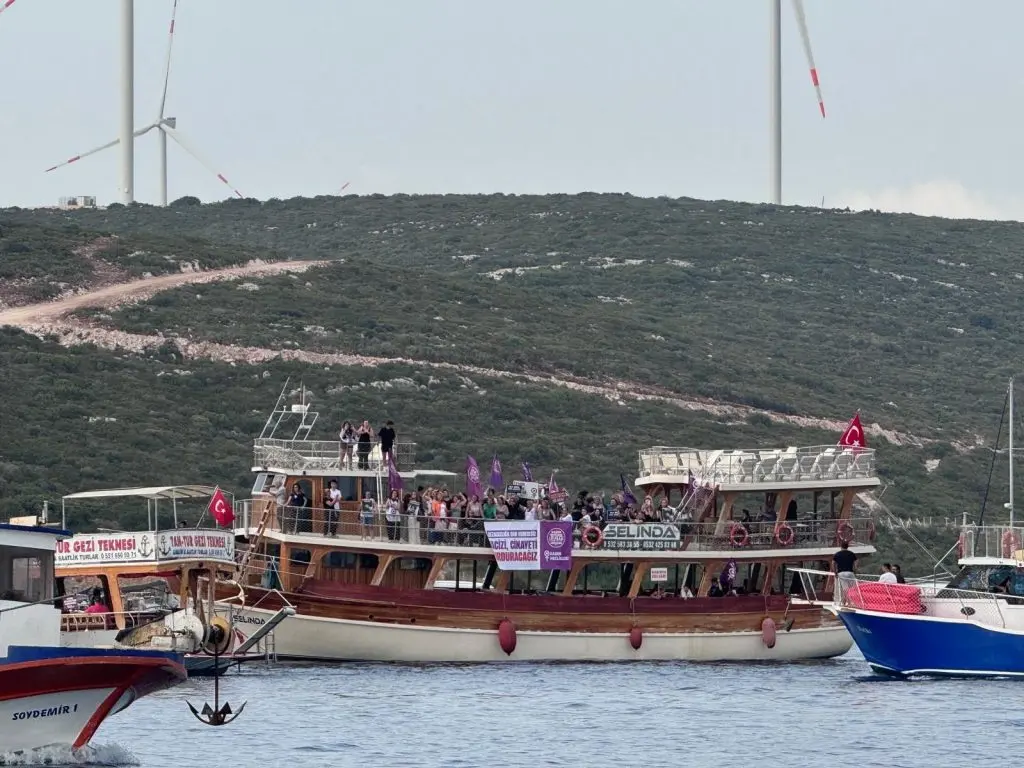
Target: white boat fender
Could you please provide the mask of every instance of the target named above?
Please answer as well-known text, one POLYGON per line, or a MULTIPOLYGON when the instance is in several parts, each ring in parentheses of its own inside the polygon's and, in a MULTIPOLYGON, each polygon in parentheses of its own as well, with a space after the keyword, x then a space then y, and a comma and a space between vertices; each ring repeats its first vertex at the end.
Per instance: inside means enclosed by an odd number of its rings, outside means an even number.
POLYGON ((498 638, 501 649, 509 656, 514 652, 517 642, 516 630, 512 621, 504 617, 499 623, 498 628, 498 638))
POLYGON ((776 626, 774 620, 769 617, 765 617, 761 624, 762 640, 765 646, 769 649, 775 648, 776 640, 776 626))

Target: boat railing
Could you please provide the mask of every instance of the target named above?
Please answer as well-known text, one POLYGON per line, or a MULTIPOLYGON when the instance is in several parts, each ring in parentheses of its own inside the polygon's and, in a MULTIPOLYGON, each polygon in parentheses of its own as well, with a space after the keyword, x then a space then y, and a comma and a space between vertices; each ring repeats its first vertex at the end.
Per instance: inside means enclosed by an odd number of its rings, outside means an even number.
POLYGON ((996 525, 992 526, 962 526, 957 544, 959 557, 985 557, 1011 559, 1019 562, 1024 561, 1024 527, 996 525))
POLYGON ((89 613, 61 613, 61 631, 65 632, 86 631, 92 631, 117 628, 118 624, 118 618, 123 618, 125 627, 136 627, 160 619, 171 611, 159 609, 160 610, 89 613))
MULTIPOLYGON (((835 547, 845 540, 852 546, 870 543, 875 528, 870 518, 845 519, 809 519, 773 522, 733 524, 720 531, 716 522, 669 521, 640 523, 606 522, 598 527, 600 534, 583 532, 589 524, 573 523, 573 532, 576 548, 604 551, 743 551, 835 547)), ((483 518, 447 517, 436 520, 429 516, 402 514, 388 516, 382 511, 361 512, 357 502, 347 502, 342 510, 313 508, 277 507, 271 499, 255 499, 241 502, 236 515, 247 530, 255 529, 266 514, 266 530, 291 535, 417 544, 488 547, 483 518)))
POLYGON ((935 616, 943 618, 979 623, 988 626, 1006 627, 1006 607, 1008 603, 1023 604, 1024 600, 1007 594, 957 589, 928 585, 884 582, 857 577, 853 578, 839 578, 835 592, 836 606, 886 613, 935 616))
POLYGON ((685 483, 692 476, 698 483, 714 485, 755 485, 767 483, 814 482, 837 484, 843 481, 872 479, 876 477, 875 450, 828 445, 779 449, 706 450, 683 447, 656 446, 639 452, 639 478, 666 477, 685 483))
MULTIPOLYGON (((388 469, 383 457, 379 441, 374 440, 367 451, 360 451, 359 445, 352 445, 350 453, 343 453, 340 440, 290 440, 267 438, 259 438, 254 441, 254 466, 265 470, 278 469, 294 474, 310 471, 366 471, 387 474, 388 469)), ((400 472, 412 471, 415 467, 416 442, 398 442, 393 446, 395 467, 400 472)))

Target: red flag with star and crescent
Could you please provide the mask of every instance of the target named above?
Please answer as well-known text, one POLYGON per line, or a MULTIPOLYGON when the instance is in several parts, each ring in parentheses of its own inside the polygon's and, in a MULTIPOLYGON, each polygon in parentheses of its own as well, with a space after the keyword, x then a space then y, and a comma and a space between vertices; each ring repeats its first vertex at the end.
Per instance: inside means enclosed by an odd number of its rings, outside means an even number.
POLYGON ((859 410, 853 417, 840 438, 838 444, 839 446, 857 448, 867 448, 866 440, 860 419, 859 410))
POLYGON ((209 504, 208 509, 219 526, 228 527, 233 523, 234 517, 232 506, 223 492, 217 487, 213 495, 209 504))

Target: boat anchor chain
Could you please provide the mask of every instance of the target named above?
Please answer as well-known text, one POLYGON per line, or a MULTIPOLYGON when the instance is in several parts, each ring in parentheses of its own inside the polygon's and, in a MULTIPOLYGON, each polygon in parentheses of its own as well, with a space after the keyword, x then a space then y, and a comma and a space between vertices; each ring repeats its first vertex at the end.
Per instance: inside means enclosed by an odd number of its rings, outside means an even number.
POLYGON ((219 682, 220 678, 220 657, 229 645, 231 637, 231 630, 229 625, 221 619, 214 619, 210 626, 206 629, 204 641, 202 645, 202 652, 213 657, 214 661, 214 701, 212 706, 206 702, 200 712, 192 703, 186 700, 186 704, 197 719, 207 725, 216 727, 225 725, 235 720, 242 712, 247 702, 242 702, 237 711, 233 711, 229 702, 225 701, 222 707, 220 700, 219 682))

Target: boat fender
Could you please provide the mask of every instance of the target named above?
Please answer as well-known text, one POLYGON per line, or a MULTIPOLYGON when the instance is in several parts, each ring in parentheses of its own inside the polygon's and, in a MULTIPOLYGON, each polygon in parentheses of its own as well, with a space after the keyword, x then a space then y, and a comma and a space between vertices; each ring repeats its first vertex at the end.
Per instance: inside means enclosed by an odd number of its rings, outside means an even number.
POLYGON ((776 641, 776 626, 774 620, 769 617, 765 617, 761 624, 762 641, 767 648, 770 649, 774 648, 776 641))
POLYGON ((1013 553, 1020 547, 1020 538, 1014 531, 1007 531, 1003 534, 1002 541, 1003 557, 1008 558, 1013 557, 1013 553))
POLYGON ((730 529, 730 541, 733 546, 740 548, 746 546, 749 540, 749 533, 743 525, 738 523, 733 523, 730 529))
POLYGON ((639 650, 643 641, 643 637, 642 628, 635 626, 630 630, 629 637, 629 643, 634 650, 639 650))
POLYGON ((498 626, 498 638, 501 649, 509 656, 514 652, 517 642, 517 638, 515 626, 509 619, 506 618, 501 620, 498 626))
POLYGON ((581 539, 586 546, 593 549, 600 547, 603 542, 603 533, 599 527, 595 525, 588 525, 583 530, 581 534, 581 539))
POLYGON ((777 543, 783 546, 787 546, 793 543, 795 536, 794 530, 787 523, 783 523, 777 527, 775 534, 775 539, 777 543))

